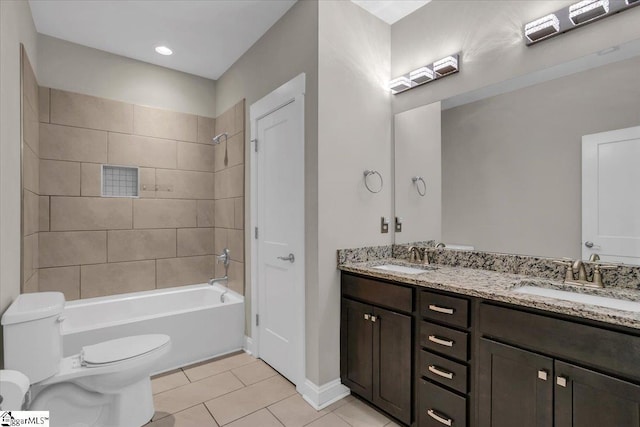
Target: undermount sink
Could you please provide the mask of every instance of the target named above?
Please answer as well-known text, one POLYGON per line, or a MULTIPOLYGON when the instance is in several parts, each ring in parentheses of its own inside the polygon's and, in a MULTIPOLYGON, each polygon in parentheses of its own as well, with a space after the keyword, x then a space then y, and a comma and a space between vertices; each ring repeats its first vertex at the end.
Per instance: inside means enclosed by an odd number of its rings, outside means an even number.
POLYGON ((421 268, 407 267, 407 266, 392 264, 386 264, 384 265, 376 266, 372 268, 381 270, 394 272, 398 273, 409 274, 420 274, 430 270, 434 270, 437 268, 433 267, 425 266, 421 268))
POLYGON ((514 289, 514 292, 526 294, 546 297, 576 302, 581 304, 592 305, 620 310, 640 313, 640 302, 601 296, 561 290, 528 285, 520 287, 514 289))

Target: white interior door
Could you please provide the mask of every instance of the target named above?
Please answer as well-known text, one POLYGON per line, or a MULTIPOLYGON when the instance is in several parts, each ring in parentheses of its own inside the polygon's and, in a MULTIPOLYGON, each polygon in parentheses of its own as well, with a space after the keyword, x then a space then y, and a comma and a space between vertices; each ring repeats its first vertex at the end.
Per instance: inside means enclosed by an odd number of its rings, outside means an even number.
POLYGON ((301 379, 303 363, 304 301, 304 143, 302 128, 302 97, 286 99, 285 103, 252 121, 255 125, 254 140, 257 140, 257 148, 254 152, 255 163, 257 218, 256 224, 257 304, 259 347, 257 355, 297 386, 301 379))
POLYGON ((584 136, 582 140, 582 256, 586 259, 593 253, 599 254, 602 260, 620 262, 640 265, 640 126, 625 129, 584 136))

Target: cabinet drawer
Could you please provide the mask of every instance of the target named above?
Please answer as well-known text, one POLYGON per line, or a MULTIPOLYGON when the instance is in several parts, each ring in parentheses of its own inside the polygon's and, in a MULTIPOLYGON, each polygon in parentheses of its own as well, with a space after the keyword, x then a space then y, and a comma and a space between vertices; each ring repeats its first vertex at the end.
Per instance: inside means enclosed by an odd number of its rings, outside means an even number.
POLYGON ((467 427, 467 403, 466 398, 459 396, 425 380, 421 379, 420 382, 418 415, 419 427, 441 427, 445 426, 454 427, 467 427))
POLYGON ((468 368, 467 366, 436 355, 432 353, 422 350, 420 356, 420 364, 419 369, 420 375, 429 379, 447 386, 465 394, 468 392, 467 378, 468 374, 468 368))
POLYGON ((459 331, 449 328, 431 323, 422 321, 420 325, 420 344, 421 346, 439 353, 462 361, 468 361, 468 333, 459 331))
POLYGON ((408 313, 411 313, 413 308, 413 288, 390 284, 376 280, 364 278, 346 274, 342 274, 342 292, 343 296, 347 296, 379 306, 390 308, 408 313))
POLYGON ((447 296, 431 292, 420 292, 420 315, 426 318, 453 325, 465 328, 469 327, 469 302, 467 299, 447 296))

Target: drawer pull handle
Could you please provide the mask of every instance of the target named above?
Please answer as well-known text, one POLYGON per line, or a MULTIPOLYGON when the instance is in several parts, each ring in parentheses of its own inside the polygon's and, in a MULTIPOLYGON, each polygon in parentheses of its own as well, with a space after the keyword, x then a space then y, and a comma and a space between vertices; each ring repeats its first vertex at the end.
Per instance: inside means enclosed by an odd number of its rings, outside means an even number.
POLYGON ((436 412, 432 409, 426 410, 428 415, 435 420, 447 426, 452 426, 453 421, 451 418, 447 418, 436 412))
POLYGON ((454 373, 447 371, 444 370, 434 365, 429 365, 428 368, 429 371, 441 377, 448 379, 453 379, 454 373))
POLYGON ((444 314, 453 315, 454 313, 454 309, 452 308, 441 307, 433 304, 430 304, 428 307, 429 310, 444 314))
POLYGON ((449 347, 453 347, 454 341, 440 338, 434 335, 429 335, 428 339, 430 341, 443 346, 449 347))

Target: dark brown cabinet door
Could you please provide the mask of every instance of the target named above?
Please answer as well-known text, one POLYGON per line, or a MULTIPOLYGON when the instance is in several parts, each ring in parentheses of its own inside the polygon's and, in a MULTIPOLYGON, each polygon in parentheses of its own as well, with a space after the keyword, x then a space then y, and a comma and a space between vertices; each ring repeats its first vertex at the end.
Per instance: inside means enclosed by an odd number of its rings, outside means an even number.
POLYGON ((553 427, 553 359, 481 338, 479 360, 479 427, 553 427))
POLYGON ((412 377, 411 360, 412 338, 412 320, 411 316, 404 315, 380 308, 374 307, 373 372, 373 403, 390 414, 407 424, 411 423, 411 407, 412 401, 411 397, 412 377))
MULTIPOLYGON (((640 386, 559 361, 555 361, 555 415, 556 427, 640 427, 640 386)), ((638 364, 640 370, 640 358, 638 364)))
POLYGON ((341 309, 341 381, 354 392, 367 399, 372 400, 372 380, 373 356, 372 352, 373 344, 373 323, 370 319, 373 310, 371 306, 343 298, 341 309))

